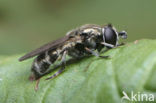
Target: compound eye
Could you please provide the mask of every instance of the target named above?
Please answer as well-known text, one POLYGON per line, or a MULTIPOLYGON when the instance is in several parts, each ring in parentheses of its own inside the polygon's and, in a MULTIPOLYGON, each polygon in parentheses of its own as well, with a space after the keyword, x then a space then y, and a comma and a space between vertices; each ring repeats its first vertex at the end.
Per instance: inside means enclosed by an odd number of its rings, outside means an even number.
POLYGON ((108 27, 105 28, 104 35, 105 42, 113 45, 116 45, 117 39, 117 35, 114 29, 113 28, 108 26, 108 27))

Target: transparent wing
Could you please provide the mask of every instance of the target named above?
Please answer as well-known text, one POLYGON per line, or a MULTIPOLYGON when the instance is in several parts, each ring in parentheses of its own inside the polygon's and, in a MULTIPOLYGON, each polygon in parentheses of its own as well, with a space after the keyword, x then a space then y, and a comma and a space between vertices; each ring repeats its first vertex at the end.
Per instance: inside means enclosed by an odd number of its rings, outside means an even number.
POLYGON ((68 35, 64 37, 51 42, 44 45, 39 48, 36 49, 29 53, 25 55, 20 58, 19 57, 19 61, 22 61, 30 58, 43 53, 46 51, 50 50, 54 50, 55 49, 59 46, 63 45, 65 41, 67 41, 68 40, 70 36, 68 35))

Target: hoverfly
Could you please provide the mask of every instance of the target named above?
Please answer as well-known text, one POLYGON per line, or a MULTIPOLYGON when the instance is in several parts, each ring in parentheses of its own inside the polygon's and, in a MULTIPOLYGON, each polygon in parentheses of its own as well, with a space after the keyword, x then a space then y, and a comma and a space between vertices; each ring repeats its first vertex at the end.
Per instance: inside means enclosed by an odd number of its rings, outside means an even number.
POLYGON ((37 80, 47 72, 50 66, 51 65, 55 63, 55 61, 59 60, 61 57, 61 62, 62 68, 57 71, 57 72, 47 79, 50 79, 55 77, 61 73, 62 73, 65 68, 66 59, 66 55, 68 55, 72 57, 73 58, 78 58, 83 57, 87 55, 94 55, 98 57, 105 58, 109 57, 107 56, 100 56, 99 53, 104 47, 108 48, 108 49, 116 47, 120 45, 121 44, 118 44, 119 37, 125 39, 127 38, 127 34, 125 31, 117 32, 115 28, 110 24, 109 24, 105 26, 101 26, 93 24, 87 24, 72 30, 67 33, 66 36, 63 37, 59 39, 44 45, 37 49, 25 55, 18 60, 21 61, 28 59, 32 57, 37 56, 37 57, 34 61, 31 68, 32 72, 32 75, 30 76, 30 80, 37 80), (96 51, 97 49, 97 53, 96 51))

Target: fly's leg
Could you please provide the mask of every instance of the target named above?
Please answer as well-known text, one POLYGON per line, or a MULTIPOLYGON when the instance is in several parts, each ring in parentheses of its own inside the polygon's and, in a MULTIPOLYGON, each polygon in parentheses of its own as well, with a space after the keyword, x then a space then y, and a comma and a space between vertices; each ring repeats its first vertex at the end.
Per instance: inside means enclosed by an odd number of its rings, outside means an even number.
POLYGON ((107 43, 103 42, 100 44, 102 44, 110 48, 115 48, 119 46, 126 45, 123 43, 117 44, 115 47, 114 45, 107 43))
POLYGON ((110 48, 114 48, 115 46, 111 44, 103 42, 100 43, 110 48))
POLYGON ((65 68, 66 62, 66 57, 67 51, 64 51, 62 56, 61 61, 62 66, 61 69, 60 69, 54 74, 45 80, 48 80, 54 78, 63 72, 65 68))
POLYGON ((39 87, 40 78, 36 81, 35 90, 36 91, 37 91, 39 87))
POLYGON ((121 46, 125 45, 125 43, 121 43, 116 46, 121 46))
POLYGON ((109 58, 109 56, 101 56, 96 52, 95 52, 92 50, 86 47, 85 46, 85 50, 92 54, 93 55, 97 57, 104 58, 109 58))

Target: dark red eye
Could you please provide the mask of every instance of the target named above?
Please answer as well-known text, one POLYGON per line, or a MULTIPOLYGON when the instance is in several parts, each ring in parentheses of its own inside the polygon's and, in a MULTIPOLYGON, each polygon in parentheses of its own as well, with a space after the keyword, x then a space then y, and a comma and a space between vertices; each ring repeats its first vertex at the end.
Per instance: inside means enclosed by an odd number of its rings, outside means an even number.
POLYGON ((116 45, 117 39, 117 35, 115 31, 111 26, 106 26, 108 27, 105 27, 104 33, 103 37, 104 36, 103 38, 105 39, 105 42, 113 45, 116 45))

